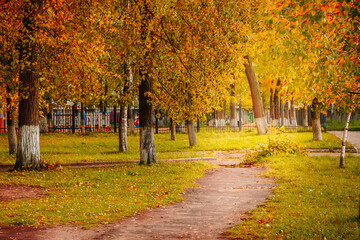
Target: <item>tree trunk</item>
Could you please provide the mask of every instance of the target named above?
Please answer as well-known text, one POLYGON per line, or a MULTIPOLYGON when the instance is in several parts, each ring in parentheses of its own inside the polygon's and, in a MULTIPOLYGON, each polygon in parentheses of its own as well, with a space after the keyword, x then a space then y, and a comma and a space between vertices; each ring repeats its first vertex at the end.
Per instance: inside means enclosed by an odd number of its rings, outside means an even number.
POLYGON ((298 127, 297 126, 297 122, 295 108, 294 100, 292 98, 290 106, 291 122, 291 126, 294 128, 298 127))
POLYGON ((54 132, 55 130, 54 122, 53 121, 52 116, 52 112, 50 112, 47 114, 47 118, 46 116, 47 120, 48 129, 50 132, 54 132))
POLYGON ((303 112, 302 117, 302 123, 303 127, 308 127, 308 110, 306 106, 305 105, 303 109, 302 107, 302 114, 303 112))
POLYGON ((80 118, 81 132, 83 135, 86 134, 85 123, 85 116, 84 111, 85 113, 84 105, 85 104, 81 103, 81 109, 80 118))
POLYGON ((17 147, 16 130, 15 117, 14 113, 13 108, 11 105, 11 100, 10 95, 12 94, 9 86, 7 86, 7 96, 6 100, 7 104, 7 113, 6 111, 7 119, 7 131, 9 147, 9 154, 15 154, 17 151, 17 147))
MULTIPOLYGON (((39 169, 41 166, 41 162, 39 138, 39 80, 38 78, 29 65, 25 65, 23 69, 20 72, 19 79, 20 83, 19 98, 20 96, 19 109, 19 131, 16 161, 14 168, 15 170, 32 169, 39 169)), ((31 44, 29 39, 23 41, 19 49, 19 53, 20 62, 24 62, 35 63, 35 48, 34 44, 31 44)))
POLYGON ((236 130, 237 126, 236 113, 236 104, 234 100, 235 98, 235 86, 233 83, 231 86, 231 96, 232 98, 230 102, 230 129, 232 130, 236 130))
POLYGON ((278 79, 277 82, 276 87, 274 93, 274 115, 275 117, 274 124, 276 127, 280 127, 281 123, 281 109, 280 102, 279 91, 279 87, 281 83, 280 79, 278 79))
POLYGON ((119 151, 122 152, 126 152, 127 150, 127 106, 123 105, 121 105, 120 108, 120 117, 119 136, 119 151))
POLYGON ((176 141, 176 125, 174 124, 172 119, 170 119, 170 126, 171 136, 171 140, 176 141))
POLYGON ((275 110, 274 95, 274 90, 272 87, 270 90, 270 116, 272 125, 275 126, 275 110))
POLYGON ((128 115, 127 114, 128 119, 128 123, 129 127, 130 135, 135 135, 135 128, 133 114, 131 107, 131 106, 129 103, 127 111, 128 115))
POLYGON ((284 105, 284 125, 285 127, 289 127, 290 126, 289 113, 289 102, 285 102, 284 105))
POLYGON ((197 145, 196 137, 195 133, 193 120, 187 120, 187 124, 188 136, 190 146, 193 146, 197 145))
POLYGON ((346 121, 343 136, 342 145, 340 158, 340 162, 339 167, 341 168, 345 168, 345 156, 346 144, 348 132, 348 128, 352 112, 351 111, 347 113, 346 121))
POLYGON ((220 118, 219 125, 222 127, 220 128, 225 128, 226 126, 226 101, 224 101, 222 108, 220 112, 220 118))
POLYGON ((320 108, 319 103, 317 98, 314 98, 313 103, 312 101, 311 112, 312 129, 313 133, 313 140, 317 140, 321 141, 322 140, 322 136, 320 118, 320 108))
POLYGON ((47 117, 45 116, 43 117, 41 117, 40 120, 40 133, 47 133, 48 131, 47 117))
MULTIPOLYGON (((348 133, 348 129, 351 116, 352 112, 352 110, 351 110, 347 113, 345 127, 344 129, 342 145, 340 158, 340 162, 339 167, 341 168, 345 168, 345 158, 346 142, 348 133)), ((358 82, 357 87, 355 91, 355 94, 359 93, 358 92, 359 86, 360 88, 360 82, 359 84, 358 82)), ((359 206, 359 219, 360 217, 360 204, 359 206)), ((351 99, 353 102, 354 95, 353 96, 352 94, 351 99)))
POLYGON ((152 42, 153 34, 150 29, 149 25, 151 21, 153 16, 151 11, 150 2, 145 1, 140 5, 141 17, 141 37, 143 50, 144 54, 143 58, 143 62, 140 68, 140 72, 141 82, 139 86, 139 111, 140 133, 140 164, 150 164, 156 162, 156 152, 154 140, 154 136, 152 120, 152 114, 153 108, 148 94, 153 92, 153 84, 152 69, 153 67, 151 62, 152 58, 152 53, 154 50, 154 45, 149 46, 148 42, 152 42))
POLYGON ((258 81, 257 80, 255 74, 250 57, 249 56, 245 56, 247 63, 244 64, 245 68, 245 72, 248 80, 251 92, 255 122, 257 127, 258 133, 260 135, 265 134, 267 130, 267 126, 266 121, 263 110, 263 105, 262 98, 258 81))

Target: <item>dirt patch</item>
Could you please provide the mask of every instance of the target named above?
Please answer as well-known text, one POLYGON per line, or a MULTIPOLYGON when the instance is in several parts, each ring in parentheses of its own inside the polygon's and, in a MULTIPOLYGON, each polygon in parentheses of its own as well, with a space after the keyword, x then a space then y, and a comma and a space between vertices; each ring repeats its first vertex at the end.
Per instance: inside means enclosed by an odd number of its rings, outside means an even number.
POLYGON ((41 197, 46 193, 45 189, 44 189, 40 187, 34 187, 19 185, 0 185, 0 202, 12 201, 15 200, 33 198, 37 198, 41 197))

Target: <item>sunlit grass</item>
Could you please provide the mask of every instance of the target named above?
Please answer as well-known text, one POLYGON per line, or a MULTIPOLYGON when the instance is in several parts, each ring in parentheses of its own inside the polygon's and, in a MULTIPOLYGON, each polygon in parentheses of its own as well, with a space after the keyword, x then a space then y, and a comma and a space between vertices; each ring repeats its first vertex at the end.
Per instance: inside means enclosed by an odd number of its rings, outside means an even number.
MULTIPOLYGON (((50 133, 48 134, 42 134, 40 138, 40 147, 42 159, 45 163, 53 164, 56 163, 81 162, 121 161, 139 160, 139 135, 133 136, 128 136, 128 151, 124 153, 118 152, 118 134, 114 133, 98 133, 83 136, 79 134, 50 133)), ((176 141, 170 140, 170 134, 155 134, 155 142, 158 159, 188 158, 191 157, 209 157, 209 153, 201 151, 212 151, 221 150, 225 151, 232 150, 257 149, 260 145, 268 142, 268 136, 258 136, 255 131, 247 132, 209 132, 202 131, 196 133, 198 146, 190 147, 189 144, 187 134, 178 132, 176 141)), ((324 141, 312 141, 312 132, 301 132, 297 133, 286 133, 293 140, 301 144, 306 148, 328 148, 333 149, 341 147, 341 140, 330 134, 323 133, 324 141)), ((7 136, 3 134, 0 137, 0 163, 5 164, 10 164, 15 162, 15 156, 9 156, 8 149, 7 136)))
POLYGON ((194 186, 194 180, 202 176, 205 170, 211 168, 211 165, 203 162, 195 162, 191 163, 161 163, 150 166, 126 165, 108 168, 68 169, 62 169, 40 172, 36 171, 26 172, 0 172, 0 184, 10 184, 36 186, 48 189, 46 195, 41 198, 4 202, 0 202, 0 224, 31 225, 76 224, 88 226, 114 221, 133 214, 138 211, 184 200, 180 194, 187 188, 194 186))
POLYGON ((347 159, 347 169, 338 169, 338 158, 325 157, 313 157, 288 155, 269 157, 262 161, 271 169, 267 172, 267 176, 278 178, 280 185, 273 190, 273 195, 266 204, 251 211, 249 216, 246 220, 227 232, 232 238, 250 239, 360 239, 359 210, 360 178, 360 157, 349 156, 347 159))

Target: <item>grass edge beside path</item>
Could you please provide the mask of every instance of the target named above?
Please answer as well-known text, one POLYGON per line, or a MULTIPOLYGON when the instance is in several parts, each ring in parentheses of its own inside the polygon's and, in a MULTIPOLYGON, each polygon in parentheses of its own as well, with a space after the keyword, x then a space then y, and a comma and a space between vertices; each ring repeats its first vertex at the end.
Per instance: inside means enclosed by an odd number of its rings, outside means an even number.
POLYGON ((182 201, 182 194, 187 188, 196 187, 195 180, 203 176, 206 170, 217 167, 205 162, 190 162, 185 163, 158 163, 150 166, 124 165, 108 168, 57 169, 52 171, 10 172, 0 172, 0 184, 6 184, 32 186, 40 187, 46 190, 46 194, 39 198, 17 200, 6 202, 0 202, 0 224, 11 225, 30 225, 34 226, 45 225, 71 224, 89 227, 121 219, 127 216, 132 216, 137 212, 143 210, 182 201))
POLYGON ((273 194, 266 203, 251 211, 239 224, 225 232, 224 236, 233 239, 344 239, 360 239, 359 201, 360 191, 360 158, 349 154, 347 158, 347 169, 338 169, 338 159, 326 156, 316 157, 289 155, 283 155, 273 156, 262 159, 261 163, 270 168, 264 176, 274 177, 280 185, 273 190, 273 194))

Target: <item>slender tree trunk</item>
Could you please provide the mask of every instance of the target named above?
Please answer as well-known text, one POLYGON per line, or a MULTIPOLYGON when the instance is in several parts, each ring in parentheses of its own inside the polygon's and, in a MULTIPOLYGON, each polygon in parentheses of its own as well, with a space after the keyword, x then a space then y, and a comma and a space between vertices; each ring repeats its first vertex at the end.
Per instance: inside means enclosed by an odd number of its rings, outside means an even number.
POLYGON ((171 140, 176 141, 176 125, 175 124, 171 124, 171 140))
POLYGON ((187 120, 188 137, 190 146, 194 146, 197 145, 196 137, 195 132, 193 120, 187 120))
POLYGON ((272 123, 272 125, 276 126, 275 125, 275 110, 274 95, 274 90, 272 87, 270 90, 270 116, 272 123))
POLYGON ((259 135, 265 134, 267 130, 266 118, 265 118, 263 110, 263 105, 262 98, 258 81, 257 80, 255 74, 250 57, 249 56, 245 56, 247 63, 244 64, 245 68, 245 72, 248 80, 251 92, 254 114, 255 121, 259 135))
POLYGON ((126 152, 127 150, 127 106, 123 105, 121 105, 120 108, 120 117, 119 136, 119 151, 122 152, 126 152))
POLYGON ((220 112, 220 121, 219 126, 220 124, 221 128, 224 128, 226 125, 226 101, 224 101, 222 108, 220 112))
POLYGON ((48 113, 46 119, 47 117, 47 121, 48 129, 50 132, 54 132, 55 131, 54 127, 54 123, 52 117, 52 111, 48 113))
POLYGON ((285 102, 284 105, 284 125, 285 127, 289 127, 290 126, 289 113, 289 102, 285 102))
POLYGON ((82 104, 81 102, 80 118, 81 132, 83 135, 86 134, 85 123, 85 117, 84 110, 85 112, 84 106, 83 102, 82 104))
POLYGON ((171 136, 171 140, 176 141, 176 125, 174 124, 172 119, 170 119, 170 126, 171 136))
POLYGON ((297 122, 295 108, 295 104, 293 99, 292 98, 290 106, 291 122, 291 126, 294 128, 298 127, 297 126, 297 122))
MULTIPOLYGON (((341 168, 345 168, 345 156, 346 144, 348 132, 348 129, 352 112, 352 110, 351 110, 347 113, 346 120, 343 136, 342 145, 340 158, 340 162, 339 167, 341 168)), ((359 86, 360 88, 360 82, 359 84, 358 82, 357 87, 355 91, 355 94, 359 93, 358 92, 359 86)), ((360 217, 360 204, 359 206, 359 219, 360 217)), ((353 100, 354 95, 350 97, 353 100)))
POLYGON ((280 127, 281 119, 281 108, 280 104, 279 89, 281 82, 280 78, 279 80, 278 78, 276 86, 274 93, 274 107, 275 113, 274 111, 275 116, 275 120, 274 122, 276 127, 280 127))
POLYGON ((10 95, 12 95, 12 92, 9 86, 6 87, 7 93, 6 101, 7 107, 7 113, 6 111, 7 119, 7 131, 9 147, 9 154, 15 154, 17 151, 17 145, 16 132, 15 115, 13 110, 13 106, 11 106, 11 100, 10 95))
MULTIPOLYGON (((20 85, 19 95, 20 99, 19 106, 19 131, 17 152, 16 161, 14 168, 15 170, 30 169, 39 169, 41 165, 40 147, 39 140, 39 89, 38 91, 39 84, 39 80, 31 68, 31 66, 24 66, 19 75, 20 85)), ((20 61, 35 63, 35 46, 28 42, 31 40, 24 40, 20 48, 20 61)))
POLYGON ((346 144, 348 133, 348 129, 351 116, 352 112, 351 111, 347 113, 346 121, 343 136, 342 145, 340 158, 340 162, 339 167, 341 168, 345 168, 345 156, 346 144))
POLYGON ((41 117, 40 120, 40 133, 47 133, 48 131, 47 117, 45 116, 43 117, 41 117))
POLYGON ((303 109, 302 107, 302 114, 303 112, 302 117, 302 123, 303 127, 307 127, 309 126, 308 123, 308 110, 306 106, 305 105, 303 109))
POLYGON ((130 135, 135 135, 135 128, 133 114, 131 107, 131 103, 130 105, 129 103, 127 111, 128 113, 128 123, 129 127, 130 135))
POLYGON ((320 118, 320 108, 319 103, 317 98, 314 98, 313 103, 312 101, 311 112, 312 129, 313 133, 313 140, 317 140, 321 141, 322 140, 322 136, 320 118))
POLYGON ((236 104, 234 100, 235 98, 235 85, 233 84, 229 87, 231 87, 231 98, 232 96, 230 103, 230 126, 231 130, 235 130, 237 128, 236 111, 236 104))

